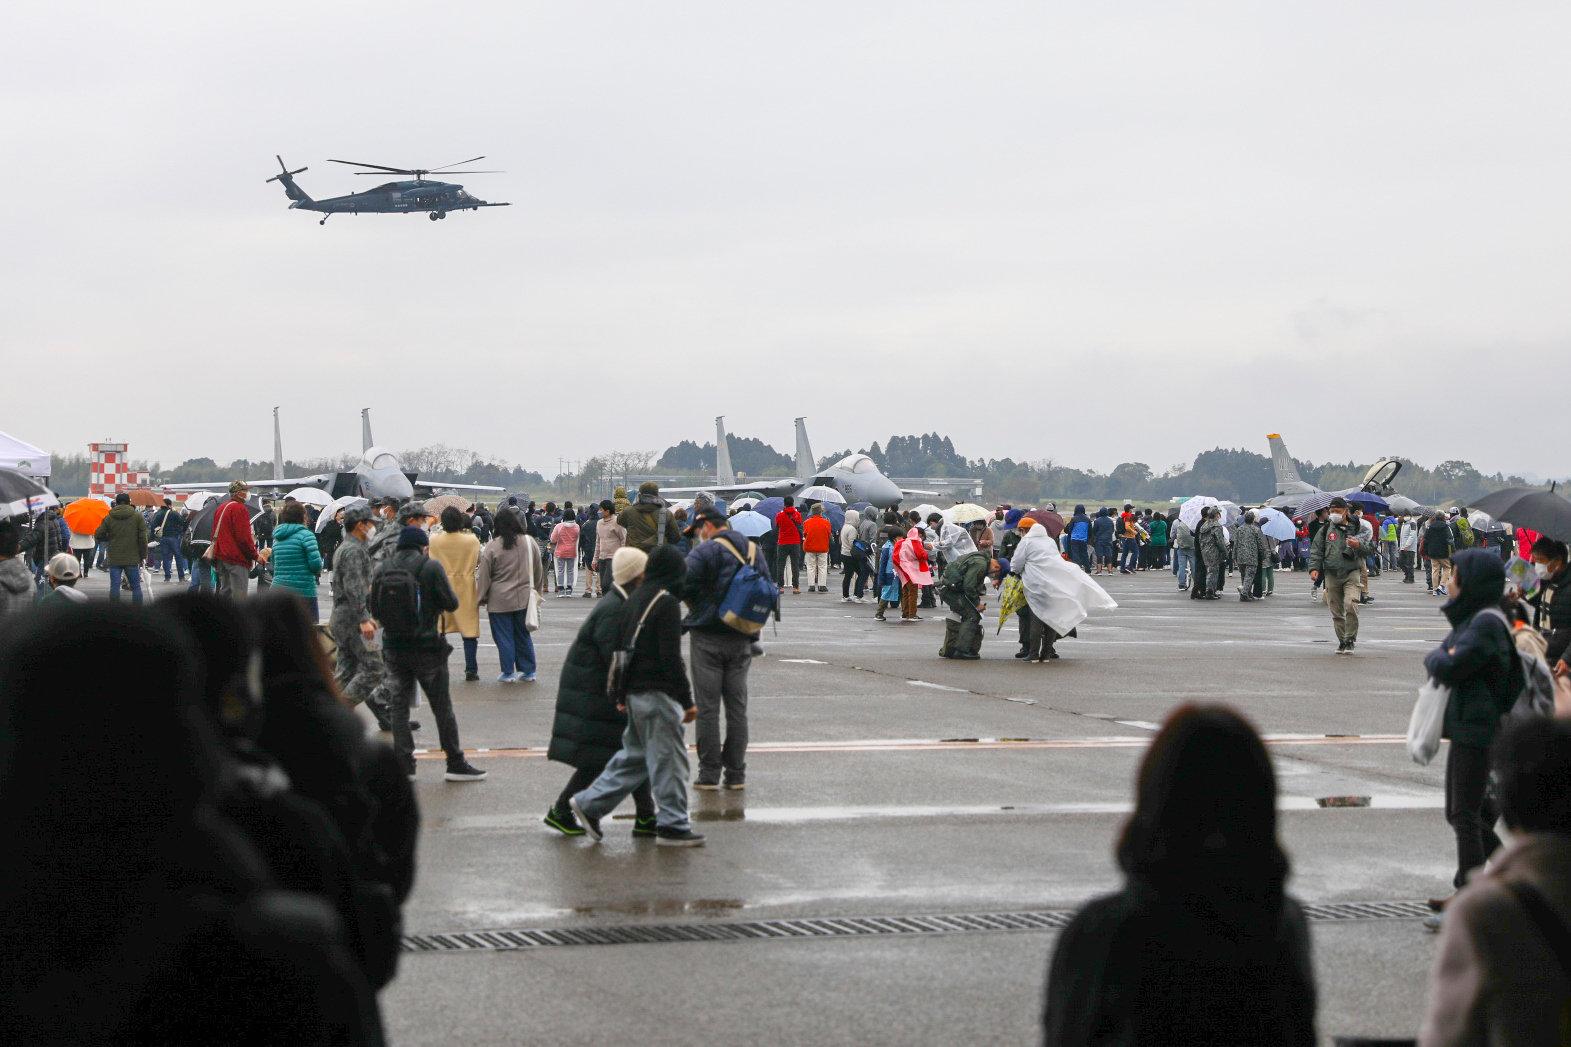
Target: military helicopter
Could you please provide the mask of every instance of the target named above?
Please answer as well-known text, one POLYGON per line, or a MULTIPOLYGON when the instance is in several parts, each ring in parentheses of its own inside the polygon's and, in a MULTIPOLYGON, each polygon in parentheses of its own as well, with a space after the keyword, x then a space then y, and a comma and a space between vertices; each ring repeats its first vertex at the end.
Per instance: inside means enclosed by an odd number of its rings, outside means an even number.
POLYGON ((464 190, 463 185, 426 179, 428 174, 457 175, 503 173, 499 171, 451 170, 480 160, 483 156, 433 169, 411 169, 339 160, 328 161, 372 170, 355 171, 359 175, 384 176, 388 174, 413 175, 413 180, 388 182, 368 190, 315 201, 297 185, 292 177, 309 169, 304 167, 290 171, 280 157, 275 155, 282 173, 269 178, 268 182, 279 181, 291 202, 290 208, 323 213, 320 226, 334 213, 404 213, 426 212, 432 221, 444 219, 449 212, 511 205, 480 200, 464 190))

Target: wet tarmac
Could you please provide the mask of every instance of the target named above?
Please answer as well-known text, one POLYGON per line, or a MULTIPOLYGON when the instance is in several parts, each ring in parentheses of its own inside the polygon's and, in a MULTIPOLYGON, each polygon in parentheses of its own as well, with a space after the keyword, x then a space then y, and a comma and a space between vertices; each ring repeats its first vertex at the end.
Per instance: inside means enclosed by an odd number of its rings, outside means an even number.
MULTIPOLYGON (((1307 903, 1409 902, 1446 891, 1454 846, 1442 813, 1441 758, 1425 769, 1412 764, 1401 741, 1425 653, 1445 632, 1437 600, 1389 575, 1375 581, 1355 657, 1335 657, 1328 611, 1310 600, 1306 575, 1277 574, 1278 596, 1260 603, 1192 602, 1162 573, 1104 579, 1121 608, 1092 620, 1045 666, 1014 661, 1014 624, 988 637, 981 662, 953 663, 935 657, 943 623, 876 623, 869 605, 843 604, 834 592, 786 597, 786 618, 753 668, 748 786, 744 792, 693 793, 694 822, 709 839, 704 849, 658 849, 630 836, 629 810, 606 822, 606 842, 559 838, 539 821, 570 772, 544 759, 561 657, 591 601, 546 598, 538 641, 539 682, 498 684, 494 646, 481 646, 481 683, 463 683, 459 653, 451 661, 462 740, 490 779, 469 785, 443 783, 438 758, 420 762, 418 788, 426 824, 407 930, 415 936, 544 929, 605 931, 656 925, 713 926, 741 921, 897 919, 903 915, 1068 909, 1119 884, 1111 849, 1130 804, 1132 774, 1153 731, 1171 707, 1188 700, 1225 700, 1245 710, 1268 737, 1278 770, 1294 893, 1307 903)), ((382 1001, 395 1044, 551 1042, 903 1043, 1032 1042, 1052 930, 976 931, 972 933, 608 944, 410 954, 382 1001)), ((1323 1035, 1413 1036, 1420 1020, 1434 941, 1412 918, 1380 917, 1315 925, 1323 1035)))

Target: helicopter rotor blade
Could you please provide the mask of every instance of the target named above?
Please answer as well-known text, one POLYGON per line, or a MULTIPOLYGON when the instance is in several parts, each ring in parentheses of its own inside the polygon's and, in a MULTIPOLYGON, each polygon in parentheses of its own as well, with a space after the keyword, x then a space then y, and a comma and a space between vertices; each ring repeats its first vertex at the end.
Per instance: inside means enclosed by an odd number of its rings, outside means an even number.
POLYGON ((428 173, 446 176, 457 175, 484 174, 499 173, 507 173, 502 170, 468 170, 466 171, 432 171, 428 173))
POLYGON ((484 156, 478 156, 464 161, 455 162, 443 165, 438 168, 430 169, 432 173, 454 167, 484 159, 484 156))
POLYGON ((384 172, 399 173, 413 173, 411 169, 406 169, 368 163, 329 159, 329 162, 344 164, 350 166, 373 168, 384 172))

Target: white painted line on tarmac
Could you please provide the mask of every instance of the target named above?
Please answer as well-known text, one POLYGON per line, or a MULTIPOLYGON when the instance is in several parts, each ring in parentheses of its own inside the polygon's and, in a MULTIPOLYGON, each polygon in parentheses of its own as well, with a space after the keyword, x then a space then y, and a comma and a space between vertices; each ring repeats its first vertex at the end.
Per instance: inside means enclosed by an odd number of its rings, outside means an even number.
POLYGON ((914 686, 956 693, 971 693, 968 689, 950 686, 919 680, 907 680, 908 684, 914 686))
POLYGON ((796 664, 825 665, 829 663, 820 660, 808 658, 786 658, 777 660, 782 664, 796 664))

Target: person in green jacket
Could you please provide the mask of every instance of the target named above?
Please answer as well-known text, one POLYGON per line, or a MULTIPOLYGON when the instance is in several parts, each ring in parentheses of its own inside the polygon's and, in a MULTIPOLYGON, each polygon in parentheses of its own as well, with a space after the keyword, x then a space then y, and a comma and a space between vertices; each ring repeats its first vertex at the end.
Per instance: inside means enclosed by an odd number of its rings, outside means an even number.
POLYGON ((279 525, 274 529, 272 546, 273 586, 299 594, 309 606, 313 622, 319 621, 317 584, 323 565, 320 550, 316 536, 305 524, 305 506, 298 502, 287 502, 279 513, 279 525))
POLYGON ((1156 569, 1166 569, 1169 563, 1168 540, 1168 522, 1165 516, 1153 514, 1148 524, 1150 538, 1149 545, 1152 550, 1153 561, 1151 566, 1156 569))
POLYGON ((1356 642, 1359 620, 1357 611, 1360 573, 1369 550, 1365 546, 1361 528, 1352 519, 1347 501, 1338 495, 1330 503, 1327 523, 1315 533, 1309 563, 1311 580, 1324 582, 1327 604, 1330 608, 1339 645, 1336 654, 1352 654, 1356 642))
POLYGON ((122 575, 129 582, 134 604, 141 605, 143 601, 141 578, 142 564, 147 555, 148 529, 146 521, 131 503, 127 493, 116 494, 114 506, 96 530, 95 540, 108 546, 107 558, 111 601, 119 601, 122 575))
POLYGON ((1001 576, 1000 562, 979 551, 973 551, 951 562, 942 573, 943 599, 958 620, 946 620, 944 639, 939 652, 939 657, 963 660, 979 660, 982 641, 981 616, 981 602, 986 580, 990 576, 1001 576))

